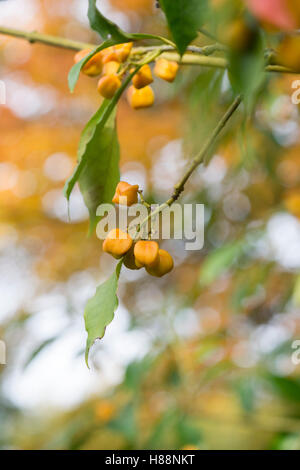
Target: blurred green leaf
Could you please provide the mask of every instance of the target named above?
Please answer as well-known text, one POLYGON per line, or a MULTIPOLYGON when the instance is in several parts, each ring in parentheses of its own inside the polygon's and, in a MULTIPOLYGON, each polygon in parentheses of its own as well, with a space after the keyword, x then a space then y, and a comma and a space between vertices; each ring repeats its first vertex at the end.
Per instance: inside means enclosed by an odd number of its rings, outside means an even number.
POLYGON ((269 377, 270 384, 271 383, 276 391, 284 398, 288 400, 291 400, 298 403, 300 402, 300 379, 295 378, 283 377, 271 375, 269 377))
POLYGON ((60 336, 61 335, 56 335, 50 338, 49 338, 40 344, 30 355, 26 361, 23 367, 24 367, 24 369, 28 367, 31 362, 38 356, 38 354, 48 347, 50 345, 56 341, 60 336))
POLYGON ((160 4, 166 16, 171 33, 180 54, 183 55, 190 43, 197 37, 198 31, 204 21, 205 15, 207 8, 207 0, 160 0, 160 4))
POLYGON ((246 246, 246 242, 243 240, 240 240, 227 244, 215 250, 208 255, 202 265, 200 269, 199 280, 201 287, 205 287, 209 285, 217 279, 221 275, 227 270, 244 254, 244 250, 246 246))
POLYGON ((293 303, 294 303, 296 307, 300 307, 300 276, 299 274, 296 278, 293 291, 293 303))
POLYGON ((129 402, 126 406, 122 408, 122 409, 116 418, 111 421, 108 425, 109 428, 115 431, 119 432, 130 442, 134 441, 136 437, 137 431, 136 419, 135 412, 136 406, 135 402, 129 402))
POLYGON ((266 75, 264 69, 265 65, 264 50, 264 45, 258 33, 252 47, 241 52, 231 51, 228 58, 229 60, 229 78, 234 91, 236 93, 243 95, 243 101, 248 113, 252 110, 255 101, 263 83, 266 78, 266 75))
POLYGON ((107 281, 106 281, 97 288, 94 296, 87 303, 84 315, 85 323, 85 327, 88 334, 85 356, 87 367, 88 365, 88 359, 90 348, 96 339, 100 339, 104 336, 106 327, 113 320, 115 311, 118 305, 118 299, 116 294, 117 290, 119 277, 123 261, 121 260, 117 265, 114 272, 107 281))

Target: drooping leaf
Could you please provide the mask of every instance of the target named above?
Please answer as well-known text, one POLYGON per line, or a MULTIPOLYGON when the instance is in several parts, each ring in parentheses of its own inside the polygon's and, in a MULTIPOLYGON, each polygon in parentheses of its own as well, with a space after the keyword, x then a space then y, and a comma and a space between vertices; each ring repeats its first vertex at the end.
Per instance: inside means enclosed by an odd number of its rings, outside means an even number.
POLYGON ((258 31, 253 37, 252 42, 248 49, 243 51, 231 51, 228 57, 229 67, 229 77, 233 90, 237 93, 243 95, 243 102, 248 112, 251 111, 266 79, 265 68, 264 48, 265 46, 258 31))
POLYGON ((88 13, 88 17, 91 28, 97 32, 103 40, 111 39, 115 41, 120 43, 129 41, 128 36, 129 35, 124 32, 114 23, 108 19, 104 17, 96 7, 96 0, 89 0, 88 13))
POLYGON ((106 124, 103 128, 97 127, 92 139, 89 142, 86 148, 86 153, 88 160, 88 164, 84 166, 79 177, 79 186, 84 199, 85 204, 89 210, 90 222, 90 232, 94 228, 96 221, 96 210, 99 205, 103 203, 111 203, 115 190, 120 178, 119 165, 119 159, 120 153, 115 121, 115 109, 106 124))
POLYGON ((213 282, 222 274, 232 266, 235 261, 239 259, 244 252, 245 244, 245 240, 238 240, 238 241, 227 244, 221 247, 209 254, 201 267, 199 279, 201 287, 205 287, 209 285, 213 282))
MULTIPOLYGON (((140 68, 136 66, 135 70, 126 79, 115 95, 112 100, 104 100, 100 107, 87 124, 82 132, 78 149, 78 164, 70 178, 67 181, 64 188, 64 194, 68 201, 76 182, 80 180, 82 173, 82 188, 86 188, 85 200, 91 216, 91 210, 94 210, 99 204, 111 201, 115 187, 118 181, 119 171, 113 164, 117 165, 119 157, 119 151, 115 131, 110 136, 110 143, 111 147, 106 154, 109 132, 106 132, 106 124, 108 129, 112 124, 110 118, 114 112, 117 103, 120 97, 135 73, 140 68), (91 187, 89 191, 86 184, 88 181, 87 174, 91 176, 91 187), (94 172, 97 171, 97 174, 91 174, 90 167, 92 167, 94 172), (105 184, 106 190, 102 191, 105 184), (106 150, 103 154, 103 146, 106 150), (109 178, 107 172, 109 169, 109 178)), ((95 212, 93 212, 92 223, 95 217, 95 212)))
POLYGON ((160 4, 166 16, 171 33, 180 54, 182 55, 185 51, 187 47, 197 36, 198 30, 203 23, 207 6, 207 0, 160 0, 160 4))
POLYGON ((122 265, 122 259, 117 265, 114 273, 110 277, 110 278, 98 287, 94 296, 87 303, 84 314, 85 326, 88 336, 86 345, 85 358, 87 366, 88 364, 88 359, 90 348, 96 339, 100 339, 104 336, 107 325, 110 324, 114 317, 114 313, 118 305, 118 299, 116 295, 120 273, 122 265))

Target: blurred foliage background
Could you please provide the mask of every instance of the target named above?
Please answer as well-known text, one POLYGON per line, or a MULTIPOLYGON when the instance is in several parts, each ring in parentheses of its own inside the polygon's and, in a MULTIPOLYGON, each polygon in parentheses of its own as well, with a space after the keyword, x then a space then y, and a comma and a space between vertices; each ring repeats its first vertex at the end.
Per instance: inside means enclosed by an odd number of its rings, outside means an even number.
MULTIPOLYGON (((292 358, 294 341, 300 338, 300 153, 299 106, 292 103, 292 84, 298 75, 267 73, 262 82, 255 83, 255 93, 230 122, 207 169, 200 166, 187 185, 181 202, 205 203, 205 247, 199 252, 185 251, 183 241, 171 240, 163 243, 175 258, 175 270, 163 279, 155 279, 140 271, 123 270, 119 290, 120 306, 102 341, 93 346, 90 371, 84 363, 85 335, 83 317, 84 305, 97 286, 114 268, 110 256, 101 253, 101 242, 94 236, 87 238, 88 216, 78 189, 71 197, 71 223, 67 217, 67 205, 61 189, 76 163, 76 152, 81 129, 100 104, 95 81, 81 76, 75 94, 68 92, 67 75, 73 61, 73 52, 1 35, 0 40, 0 79, 6 83, 7 103, 0 106, 0 336, 7 346, 7 365, 0 365, 0 447, 16 449, 300 449, 300 365, 292 358)), ((184 66, 174 84, 154 83, 156 98, 154 108, 135 112, 123 98, 118 107, 118 132, 120 141, 122 180, 141 185, 150 201, 160 202, 169 197, 186 164, 233 99, 231 76, 224 70, 184 66)), ((26 0, 9 0, 0 2, 0 24, 30 31, 34 30, 86 42, 99 41, 88 25, 86 0, 26 0)), ((207 3, 214 13, 206 25, 223 40, 232 42, 231 70, 237 67, 252 90, 256 60, 242 61, 236 35, 241 17, 256 21, 242 1, 228 2, 215 0, 207 3)), ((100 10, 126 30, 168 34, 164 17, 152 0, 101 0, 100 10)), ((282 36, 264 21, 256 26, 270 48, 281 42, 282 36)), ((195 44, 204 45, 213 42, 201 33, 195 44)))

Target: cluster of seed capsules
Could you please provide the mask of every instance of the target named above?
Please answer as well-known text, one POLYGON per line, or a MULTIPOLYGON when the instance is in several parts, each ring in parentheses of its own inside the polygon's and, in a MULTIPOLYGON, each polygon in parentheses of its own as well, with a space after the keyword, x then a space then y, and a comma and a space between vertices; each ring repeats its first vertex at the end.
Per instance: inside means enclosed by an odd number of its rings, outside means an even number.
MULTIPOLYGON (((160 249, 158 243, 152 240, 140 240, 135 242, 128 233, 123 231, 117 227, 109 232, 103 243, 103 251, 107 252, 117 259, 123 258, 124 265, 129 269, 137 270, 144 267, 149 274, 156 277, 161 277, 170 272, 173 268, 174 263, 171 255, 166 250, 160 249)), ((117 204, 130 206, 138 202, 138 195, 139 185, 130 185, 129 183, 120 181, 117 186, 115 194, 112 201, 117 204)))
MULTIPOLYGON (((89 76, 101 76, 98 82, 98 90, 101 96, 107 99, 111 99, 122 85, 122 80, 130 64, 127 62, 130 56, 133 43, 125 43, 109 47, 95 54, 82 68, 82 72, 89 76)), ((132 85, 128 88, 127 95, 128 101, 131 107, 135 109, 146 108, 152 106, 154 102, 154 93, 152 89, 149 85, 153 82, 152 70, 148 64, 143 64, 132 78, 132 85)), ((177 62, 167 60, 164 58, 159 58, 155 61, 154 74, 158 77, 169 82, 173 82, 176 77, 178 69, 177 62)), ((75 56, 75 62, 77 63, 89 54, 92 50, 81 50, 75 56)), ((134 72, 133 68, 130 72, 134 72)))

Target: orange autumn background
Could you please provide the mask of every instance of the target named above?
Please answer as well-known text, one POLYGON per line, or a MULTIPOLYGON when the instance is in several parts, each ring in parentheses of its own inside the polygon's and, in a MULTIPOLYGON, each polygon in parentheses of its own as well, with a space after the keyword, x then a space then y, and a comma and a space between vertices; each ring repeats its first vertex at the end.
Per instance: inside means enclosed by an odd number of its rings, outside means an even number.
MULTIPOLYGON (((247 120, 242 109, 231 121, 215 149, 208 168, 199 167, 187 184, 181 202, 205 203, 205 245, 199 252, 186 251, 181 240, 165 241, 164 247, 172 253, 176 268, 162 280, 148 277, 144 272, 124 270, 119 285, 119 308, 103 339, 94 345, 88 370, 84 361, 85 333, 83 311, 96 286, 112 272, 115 262, 104 252, 96 235, 88 236, 88 214, 77 186, 71 197, 69 222, 63 186, 76 164, 77 147, 83 127, 101 103, 96 80, 82 75, 73 94, 68 91, 67 75, 73 63, 74 52, 0 34, 0 79, 6 87, 6 103, 0 106, 0 340, 6 341, 6 365, 0 365, 0 449, 300 449, 300 357, 296 355, 300 337, 300 158, 299 106, 291 101, 299 74, 269 73, 247 120)), ((121 179, 140 186, 150 202, 162 202, 169 197, 188 160, 192 158, 231 101, 230 78, 224 70, 197 66, 181 66, 173 85, 154 79, 155 106, 135 112, 123 97, 118 105, 117 123, 121 154, 121 179)), ((88 26, 86 0, 27 0, 25 11, 20 0, 0 1, 0 25, 98 44, 99 38, 88 26)), ((165 17, 152 0, 101 0, 101 11, 126 30, 168 35, 165 17)), ((273 48, 274 18, 267 22, 250 2, 236 1, 237 14, 253 15, 268 36, 269 46, 273 48)), ((288 64, 298 55, 299 42, 280 43, 288 64)), ((210 44, 211 40, 201 33, 195 42, 199 46, 210 44)), ((226 2, 209 1, 215 8, 226 2)))

